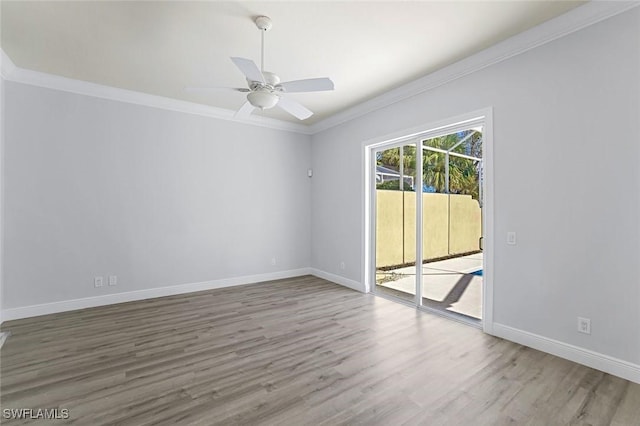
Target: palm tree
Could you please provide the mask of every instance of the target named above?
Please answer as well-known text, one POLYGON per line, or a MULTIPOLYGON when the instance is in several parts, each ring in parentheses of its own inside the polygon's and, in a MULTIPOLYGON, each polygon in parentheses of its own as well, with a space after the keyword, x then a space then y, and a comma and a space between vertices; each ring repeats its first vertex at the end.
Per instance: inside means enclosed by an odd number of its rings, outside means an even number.
MULTIPOLYGON (((449 192, 472 195, 477 200, 479 196, 478 162, 460 157, 449 156, 449 192)), ((440 152, 424 150, 423 155, 423 176, 425 184, 432 187, 439 193, 446 193, 446 169, 445 165, 446 155, 440 152)), ((472 131, 467 131, 434 138, 425 141, 426 146, 445 150, 449 150, 472 131)), ((473 156, 481 157, 482 153, 481 136, 480 132, 475 132, 466 142, 455 147, 451 152, 455 152, 473 156)))
MULTIPOLYGON (((391 148, 379 153, 375 164, 400 172, 400 165, 401 161, 400 156, 400 148, 391 148)), ((402 160, 403 164, 403 176, 414 176, 414 182, 415 178, 416 157, 415 159, 416 147, 413 145, 408 145, 403 147, 403 156, 402 160)), ((390 181, 376 185, 378 189, 399 189, 399 181, 390 181)), ((414 190, 408 180, 403 179, 404 183, 404 190, 407 191, 414 190)))
MULTIPOLYGON (((446 170, 445 163, 446 155, 440 152, 423 150, 423 181, 426 186, 434 188, 437 193, 450 193, 466 194, 478 199, 479 195, 478 162, 460 157, 449 156, 449 187, 447 192, 446 183, 446 170)), ((473 134, 465 142, 453 148, 452 152, 455 152, 481 158, 482 154, 482 134, 471 130, 466 131, 433 138, 425 141, 425 146, 446 150, 449 150, 468 135, 473 134)), ((404 175, 415 176, 416 158, 416 145, 405 145, 403 149, 403 159, 400 158, 400 148, 393 148, 380 152, 377 158, 377 165, 388 167, 399 172, 401 160, 403 163, 404 175)), ((398 184, 390 184, 386 185, 398 188, 398 184)))
MULTIPOLYGON (((400 148, 392 148, 381 152, 377 162, 378 165, 389 167, 399 172, 400 160, 400 148)), ((413 145, 408 145, 403 147, 403 163, 405 174, 409 175, 415 171, 415 162, 416 164, 415 155, 416 147, 413 145)))

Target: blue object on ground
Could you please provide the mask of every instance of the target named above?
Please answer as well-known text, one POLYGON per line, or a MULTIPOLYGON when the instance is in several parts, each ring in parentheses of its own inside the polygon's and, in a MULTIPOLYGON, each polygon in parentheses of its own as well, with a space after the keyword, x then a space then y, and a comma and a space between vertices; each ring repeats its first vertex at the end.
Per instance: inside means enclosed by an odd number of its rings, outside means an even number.
POLYGON ((483 276, 483 270, 481 269, 477 271, 475 271, 470 273, 471 275, 482 276, 483 276))

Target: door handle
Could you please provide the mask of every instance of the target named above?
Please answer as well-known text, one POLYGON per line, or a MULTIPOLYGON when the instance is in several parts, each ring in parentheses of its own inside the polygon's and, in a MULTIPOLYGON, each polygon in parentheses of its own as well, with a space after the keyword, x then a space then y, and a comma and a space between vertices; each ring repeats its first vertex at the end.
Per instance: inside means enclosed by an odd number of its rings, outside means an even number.
POLYGON ((481 236, 479 239, 479 249, 482 250, 483 250, 483 238, 485 238, 481 236))

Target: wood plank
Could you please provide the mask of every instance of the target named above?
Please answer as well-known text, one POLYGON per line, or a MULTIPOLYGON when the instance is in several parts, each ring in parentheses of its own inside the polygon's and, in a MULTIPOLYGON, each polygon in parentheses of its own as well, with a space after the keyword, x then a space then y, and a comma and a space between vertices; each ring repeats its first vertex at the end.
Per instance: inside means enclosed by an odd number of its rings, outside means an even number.
MULTIPOLYGON (((512 424, 535 425, 576 424, 630 426, 640 424, 640 386, 595 370, 485 334, 479 330, 381 298, 362 294, 312 276, 140 301, 6 322, 1 329, 12 333, 0 351, 1 408, 69 408, 71 419, 54 424, 131 425, 184 424, 244 424, 409 425, 512 424)), ((30 422, 4 420, 3 424, 26 424, 30 422)))

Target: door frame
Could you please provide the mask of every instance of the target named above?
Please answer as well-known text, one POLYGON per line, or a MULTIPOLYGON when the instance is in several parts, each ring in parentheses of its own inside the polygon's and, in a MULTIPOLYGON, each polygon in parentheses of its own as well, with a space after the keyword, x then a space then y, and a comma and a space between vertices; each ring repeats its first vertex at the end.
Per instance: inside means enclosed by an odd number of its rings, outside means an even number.
MULTIPOLYGON (((375 216, 375 151, 397 147, 408 144, 416 144, 416 153, 422 153, 422 141, 452 133, 467 126, 476 125, 481 122, 483 126, 483 180, 482 184, 483 198, 483 284, 482 307, 482 328, 485 333, 493 334, 494 264, 494 190, 493 127, 493 109, 489 107, 456 116, 364 141, 361 146, 363 174, 362 211, 364 225, 362 243, 364 257, 362 274, 364 281, 365 292, 375 292, 375 245, 376 241, 375 216)), ((416 239, 416 267, 422 256, 421 238, 416 239)), ((422 197, 416 197, 416 216, 421 219, 422 197)), ((421 266, 415 271, 419 285, 417 293, 421 293, 422 273, 416 273, 423 270, 421 266)), ((423 310, 433 311, 427 308, 421 307, 419 303, 408 303, 407 301, 397 300, 423 310)), ((421 232, 423 220, 416 220, 416 233, 421 232)), ((417 167, 418 179, 422 180, 422 167, 417 167)), ((420 294, 416 294, 415 300, 419 301, 420 294)))

